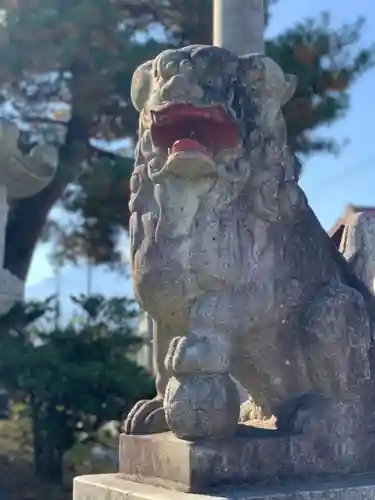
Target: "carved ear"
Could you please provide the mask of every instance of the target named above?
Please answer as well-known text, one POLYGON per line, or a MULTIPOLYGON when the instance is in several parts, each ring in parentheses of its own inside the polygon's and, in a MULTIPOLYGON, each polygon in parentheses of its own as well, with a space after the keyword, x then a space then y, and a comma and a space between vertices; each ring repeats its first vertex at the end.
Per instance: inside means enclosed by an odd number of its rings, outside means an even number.
POLYGON ((284 105, 291 99, 295 92, 298 84, 298 80, 297 76, 290 74, 285 74, 285 88, 281 103, 282 107, 284 105))
POLYGON ((131 89, 131 99, 134 106, 139 112, 143 109, 145 103, 149 97, 152 83, 152 65, 153 61, 149 60, 137 68, 134 73, 132 78, 131 89))
POLYGON ((244 82, 247 87, 251 88, 252 85, 263 85, 263 93, 276 100, 277 104, 282 106, 291 99, 296 89, 298 81, 296 75, 285 74, 279 65, 269 57, 257 54, 250 55, 239 58, 239 74, 240 80, 244 82))

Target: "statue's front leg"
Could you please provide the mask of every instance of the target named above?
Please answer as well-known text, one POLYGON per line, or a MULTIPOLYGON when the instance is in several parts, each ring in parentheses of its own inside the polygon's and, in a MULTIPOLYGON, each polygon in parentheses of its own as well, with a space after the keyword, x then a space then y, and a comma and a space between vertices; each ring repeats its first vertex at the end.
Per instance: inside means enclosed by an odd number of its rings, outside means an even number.
POLYGON ((142 400, 136 403, 127 416, 124 426, 124 432, 127 434, 147 434, 163 432, 169 430, 168 426, 165 419, 165 413, 163 407, 163 402, 165 391, 169 376, 164 365, 164 361, 172 335, 170 325, 153 321, 153 357, 156 379, 156 386, 157 394, 155 398, 150 400, 142 400))
POLYGON ((172 431, 179 437, 185 439, 195 439, 203 437, 227 437, 233 434, 237 426, 239 416, 240 402, 237 387, 230 375, 230 366, 233 343, 231 337, 233 334, 231 320, 225 321, 225 296, 205 295, 198 299, 191 309, 190 327, 187 335, 183 337, 177 337, 172 340, 165 362, 167 368, 173 375, 167 386, 164 402, 164 406, 167 423, 172 431))

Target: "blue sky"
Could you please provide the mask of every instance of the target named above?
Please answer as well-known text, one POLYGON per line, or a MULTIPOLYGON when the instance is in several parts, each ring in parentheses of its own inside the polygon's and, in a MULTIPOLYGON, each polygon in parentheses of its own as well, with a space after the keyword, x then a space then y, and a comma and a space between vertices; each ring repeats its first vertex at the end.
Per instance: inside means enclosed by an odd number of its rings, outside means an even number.
MULTIPOLYGON (((340 141, 348 138, 349 142, 338 158, 327 155, 317 155, 304 163, 305 172, 302 179, 302 184, 307 194, 311 205, 326 229, 332 226, 347 203, 366 205, 375 205, 375 68, 358 81, 351 90, 351 108, 345 118, 335 124, 326 131, 323 129, 319 131, 320 136, 326 133, 340 141)), ((375 41, 375 0, 280 0, 278 5, 273 9, 273 17, 266 36, 273 36, 307 17, 316 17, 321 11, 330 11, 332 19, 332 29, 339 27, 342 23, 354 21, 360 14, 367 19, 361 44, 368 45, 375 41)), ((48 245, 40 245, 35 253, 28 278, 28 284, 33 284, 53 274, 48 258, 49 249, 48 245)))

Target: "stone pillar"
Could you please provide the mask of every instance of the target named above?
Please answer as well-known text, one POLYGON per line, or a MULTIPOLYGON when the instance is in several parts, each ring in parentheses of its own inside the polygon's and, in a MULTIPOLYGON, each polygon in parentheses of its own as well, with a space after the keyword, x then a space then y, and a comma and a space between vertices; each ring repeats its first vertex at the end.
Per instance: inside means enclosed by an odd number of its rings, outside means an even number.
POLYGON ((254 53, 264 53, 264 0, 213 0, 214 10, 213 24, 214 28, 213 39, 213 44, 224 48, 233 52, 238 55, 254 53))

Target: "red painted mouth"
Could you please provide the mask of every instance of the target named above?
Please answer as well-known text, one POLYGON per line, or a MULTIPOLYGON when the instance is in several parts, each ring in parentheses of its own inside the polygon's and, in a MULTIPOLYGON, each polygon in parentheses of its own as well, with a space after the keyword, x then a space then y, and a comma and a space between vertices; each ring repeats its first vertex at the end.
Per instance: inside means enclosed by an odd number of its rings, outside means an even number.
POLYGON ((215 106, 207 108, 198 108, 190 105, 178 104, 168 106, 152 112, 153 123, 151 129, 152 137, 154 144, 158 147, 168 151, 170 155, 179 152, 195 151, 206 155, 212 157, 220 151, 226 149, 231 149, 237 146, 239 139, 237 126, 231 116, 221 106, 215 106))

